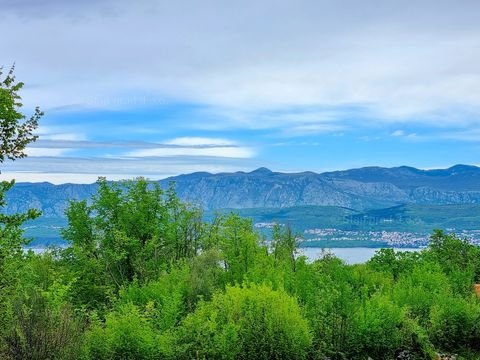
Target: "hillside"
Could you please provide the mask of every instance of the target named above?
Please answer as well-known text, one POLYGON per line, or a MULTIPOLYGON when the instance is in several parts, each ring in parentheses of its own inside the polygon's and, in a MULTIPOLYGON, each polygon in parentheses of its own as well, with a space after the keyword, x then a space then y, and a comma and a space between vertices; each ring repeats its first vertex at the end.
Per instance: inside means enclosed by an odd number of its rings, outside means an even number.
MULTIPOLYGON (((297 206, 334 206, 352 209, 359 212, 386 208, 404 204, 480 204, 480 168, 473 166, 458 165, 448 169, 440 170, 420 170, 408 167, 386 168, 372 167, 319 174, 311 172, 293 173, 280 173, 261 168, 249 173, 241 172, 212 174, 203 172, 177 176, 162 180, 161 184, 165 187, 171 182, 175 182, 178 195, 181 199, 201 205, 204 209, 281 208, 297 206)), ((54 185, 47 183, 20 183, 7 195, 8 203, 7 212, 11 213, 25 210, 33 206, 43 211, 45 217, 62 217, 69 200, 88 199, 96 192, 96 184, 83 185, 77 184, 54 185)))
POLYGON ((311 172, 295 173, 278 173, 262 168, 249 173, 242 172, 215 174, 202 173, 177 176, 163 181, 165 185, 170 181, 174 181, 179 195, 183 199, 201 204, 205 209, 232 208, 277 207, 286 207, 306 205, 337 206, 349 208, 360 211, 409 203, 416 204, 459 204, 480 202, 480 167, 458 165, 444 170, 420 170, 408 167, 386 168, 373 167, 319 174, 311 172))
MULTIPOLYGON (((300 231, 316 228, 334 228, 342 230, 377 231, 395 231, 416 232, 428 234, 437 229, 466 230, 478 230, 480 226, 480 204, 435 205, 409 204, 361 212, 357 212, 347 208, 324 206, 304 206, 284 208, 225 209, 221 211, 227 213, 231 211, 238 212, 241 216, 250 218, 256 223, 270 223, 274 222, 288 224, 300 231)), ((206 212, 209 217, 215 212, 206 212)))

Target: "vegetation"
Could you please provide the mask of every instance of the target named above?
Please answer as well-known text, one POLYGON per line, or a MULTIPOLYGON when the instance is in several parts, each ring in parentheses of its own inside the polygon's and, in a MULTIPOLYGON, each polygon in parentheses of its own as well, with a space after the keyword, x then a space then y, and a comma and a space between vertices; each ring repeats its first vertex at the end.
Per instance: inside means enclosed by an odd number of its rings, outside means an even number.
MULTIPOLYGON (((134 181, 111 184, 100 178, 98 194, 90 201, 71 202, 67 212, 68 224, 62 232, 70 247, 63 249, 53 249, 37 254, 21 249, 26 243, 20 224, 37 213, 0 217, 0 359, 335 359, 436 359, 436 352, 457 353, 464 359, 480 359, 480 301, 473 292, 473 285, 480 280, 480 249, 455 236, 438 231, 433 234, 430 247, 418 253, 405 253, 382 249, 366 264, 351 266, 328 254, 312 263, 297 255, 297 236, 287 227, 274 227, 271 243, 253 230, 252 221, 233 213, 216 216, 212 221, 204 222, 200 210, 179 200, 171 187, 166 191, 140 177, 134 181)), ((0 206, 4 205, 3 194, 12 184, 4 185, 0 190, 0 206)))
POLYGON ((434 232, 430 248, 418 253, 404 253, 382 249, 366 264, 350 266, 329 254, 312 263, 296 255, 297 239, 288 227, 275 227, 269 244, 254 230, 251 221, 234 214, 222 215, 207 223, 197 208, 180 202, 172 189, 165 191, 143 179, 113 184, 100 179, 98 193, 91 202, 72 202, 67 212, 68 224, 63 233, 71 246, 65 249, 54 249, 38 254, 10 251, 2 239, 2 252, 9 252, 9 260, 2 261, 1 332, 0 345, 1 357, 8 359, 187 359, 367 359, 434 359, 436 352, 460 353, 467 359, 480 358, 480 302, 473 292, 473 284, 480 279, 480 250, 466 241, 442 232, 434 232))
POLYGON ((25 120, 26 116, 20 112, 22 105, 20 96, 18 93, 24 86, 24 82, 17 82, 14 73, 14 67, 3 77, 3 70, 0 66, 0 163, 3 163, 6 159, 13 160, 27 156, 24 151, 26 146, 38 138, 33 133, 38 126, 38 122, 43 114, 37 106, 34 113, 29 119, 25 120))

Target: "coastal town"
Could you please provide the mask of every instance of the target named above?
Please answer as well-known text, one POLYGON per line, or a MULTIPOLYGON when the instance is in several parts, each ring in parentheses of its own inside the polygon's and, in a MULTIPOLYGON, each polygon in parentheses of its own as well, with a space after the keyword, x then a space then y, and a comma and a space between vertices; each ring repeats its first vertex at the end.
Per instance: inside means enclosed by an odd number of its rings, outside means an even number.
MULTIPOLYGON (((384 246, 403 248, 409 248, 416 247, 420 248, 428 246, 430 234, 426 234, 410 232, 388 231, 353 231, 334 229, 322 229, 317 228, 304 230, 304 242, 310 242, 326 240, 342 242, 354 240, 361 241, 368 241, 377 242, 384 246)), ((473 244, 480 245, 480 230, 462 230, 448 229, 448 232, 455 233, 461 238, 467 239, 473 244)))
MULTIPOLYGON (((338 242, 338 247, 347 242, 351 245, 353 241, 358 241, 359 244, 371 243, 372 246, 378 247, 382 246, 400 248, 422 248, 428 245, 431 233, 410 232, 402 231, 373 231, 345 230, 333 228, 313 228, 307 229, 300 232, 299 240, 306 246, 314 246, 314 244, 327 241, 331 243, 338 242)), ((467 230, 450 228, 445 231, 449 233, 454 233, 461 238, 467 239, 473 244, 480 245, 480 230, 467 230)), ((264 230, 272 229, 275 224, 274 222, 259 222, 254 224, 255 229, 264 230)), ((281 226, 285 226, 285 224, 277 224, 281 226)))

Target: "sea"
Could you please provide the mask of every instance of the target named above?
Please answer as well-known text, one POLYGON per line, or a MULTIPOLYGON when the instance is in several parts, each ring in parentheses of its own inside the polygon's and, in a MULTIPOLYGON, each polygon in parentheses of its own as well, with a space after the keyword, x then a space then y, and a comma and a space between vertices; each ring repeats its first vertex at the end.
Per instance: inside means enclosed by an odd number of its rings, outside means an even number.
MULTIPOLYGON (((326 253, 332 253, 337 257, 343 260, 348 264, 354 264, 365 263, 374 256, 375 252, 379 250, 378 248, 359 247, 349 248, 321 248, 310 247, 306 248, 299 248, 299 255, 303 255, 307 257, 311 262, 320 258, 326 253)), ((395 251, 418 251, 423 250, 420 248, 394 248, 395 251)))
MULTIPOLYGON (((325 255, 325 253, 330 253, 341 259, 348 264, 355 264, 364 263, 374 256, 375 252, 379 250, 379 248, 358 247, 348 248, 326 248, 306 247, 298 249, 298 255, 307 257, 310 261, 314 261, 325 255)), ((420 248, 394 248, 395 251, 418 251, 423 250, 420 248)), ((47 249, 43 247, 32 247, 27 249, 37 253, 41 253, 47 249)))

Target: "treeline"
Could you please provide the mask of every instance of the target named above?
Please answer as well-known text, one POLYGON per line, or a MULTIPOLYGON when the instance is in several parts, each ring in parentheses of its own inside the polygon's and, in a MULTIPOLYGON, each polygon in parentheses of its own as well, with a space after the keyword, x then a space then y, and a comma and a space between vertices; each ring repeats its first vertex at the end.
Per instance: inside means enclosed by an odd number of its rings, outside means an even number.
POLYGON ((0 359, 344 359, 435 359, 438 353, 457 353, 465 359, 480 359, 480 303, 472 288, 480 279, 480 250, 466 241, 442 232, 433 233, 430 248, 418 253, 398 253, 388 249, 381 250, 366 264, 349 266, 330 254, 310 264, 305 257, 297 256, 297 238, 288 227, 275 227, 269 243, 253 230, 251 221, 234 214, 219 216, 212 222, 203 222, 201 210, 178 200, 172 188, 165 191, 141 178, 134 181, 112 184, 100 179, 98 194, 89 202, 72 202, 67 212, 69 226, 63 230, 63 236, 71 245, 65 249, 52 249, 41 254, 22 251, 25 244, 20 226, 32 214, 0 217, 0 359))

